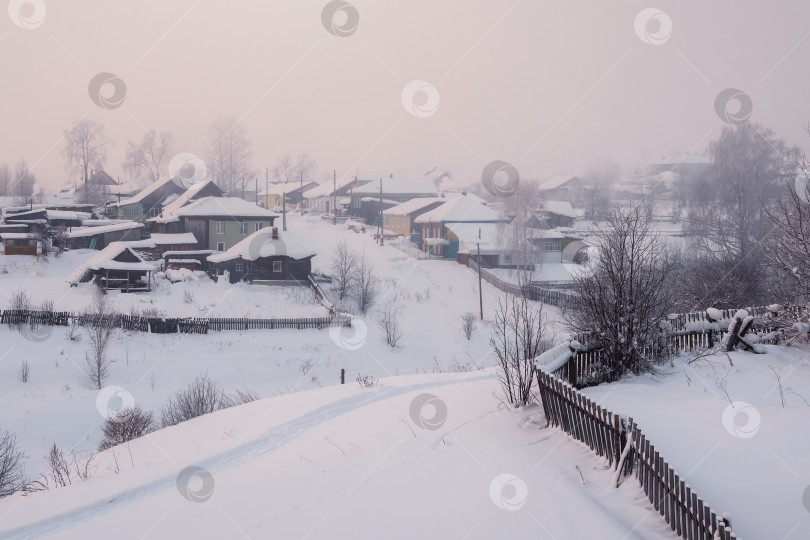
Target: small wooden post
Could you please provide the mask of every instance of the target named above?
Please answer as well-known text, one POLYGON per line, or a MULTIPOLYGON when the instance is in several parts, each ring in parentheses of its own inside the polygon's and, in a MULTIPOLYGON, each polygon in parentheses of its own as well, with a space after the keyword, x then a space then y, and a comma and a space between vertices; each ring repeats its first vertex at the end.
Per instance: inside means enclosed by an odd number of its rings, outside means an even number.
POLYGON ((345 384, 345 369, 343 368, 341 368, 340 378, 341 384, 345 384))

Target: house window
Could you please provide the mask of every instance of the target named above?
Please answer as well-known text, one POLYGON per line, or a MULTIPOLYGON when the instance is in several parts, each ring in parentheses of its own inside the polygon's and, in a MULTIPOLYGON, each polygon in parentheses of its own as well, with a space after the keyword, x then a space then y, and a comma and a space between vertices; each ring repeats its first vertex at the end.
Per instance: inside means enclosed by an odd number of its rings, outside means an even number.
POLYGON ((240 222, 240 234, 243 235, 247 235, 247 222, 240 222))
POLYGON ((282 270, 282 262, 280 261, 273 261, 273 272, 280 273, 282 270))
POLYGON ((263 225, 263 223, 261 222, 257 222, 255 225, 255 231, 258 231, 262 229, 263 225))
POLYGON ((149 217, 153 217, 151 218, 157 217, 160 213, 160 208, 158 207, 154 207, 149 209, 149 217))
POLYGON ((217 242, 216 247, 217 245, 217 251, 223 251, 225 250, 225 246, 224 242, 217 242))
POLYGON ((236 263, 235 265, 235 269, 237 272, 241 272, 243 271, 243 267, 242 263, 236 263))
POLYGON ((224 222, 222 221, 217 221, 216 224, 216 234, 224 234, 224 222))
POLYGON ((541 244, 542 251, 551 252, 560 251, 562 250, 561 245, 561 239, 544 239, 541 244))

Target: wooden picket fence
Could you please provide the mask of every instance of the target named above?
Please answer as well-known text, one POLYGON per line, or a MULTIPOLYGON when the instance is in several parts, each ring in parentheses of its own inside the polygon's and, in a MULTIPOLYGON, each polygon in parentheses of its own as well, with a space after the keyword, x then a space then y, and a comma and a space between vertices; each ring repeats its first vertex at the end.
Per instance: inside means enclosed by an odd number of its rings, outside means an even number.
POLYGON ((659 512, 674 533, 681 538, 692 540, 712 540, 719 537, 724 540, 740 540, 732 533, 729 521, 721 518, 694 492, 660 454, 632 418, 626 419, 602 407, 554 374, 538 369, 536 373, 541 401, 549 425, 556 427, 590 447, 593 452, 606 459, 613 469, 618 470, 623 477, 634 476, 655 510, 659 512))
POLYGON ((25 324, 33 325, 67 326, 75 322, 79 326, 93 326, 106 325, 130 331, 158 333, 182 333, 207 334, 209 330, 219 331, 228 330, 316 329, 323 329, 331 327, 351 327, 351 317, 347 315, 339 315, 317 318, 269 318, 265 319, 249 318, 182 318, 142 317, 115 313, 102 316, 96 314, 26 310, 1 310, 0 315, 0 324, 20 325, 25 324))

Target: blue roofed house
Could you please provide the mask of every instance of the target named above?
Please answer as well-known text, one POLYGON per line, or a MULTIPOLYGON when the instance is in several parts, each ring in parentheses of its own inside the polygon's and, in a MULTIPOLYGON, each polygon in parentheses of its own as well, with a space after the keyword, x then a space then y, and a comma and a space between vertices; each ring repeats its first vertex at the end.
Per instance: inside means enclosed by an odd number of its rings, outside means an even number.
POLYGON ((382 176, 373 181, 352 189, 350 193, 350 204, 349 211, 352 216, 362 219, 366 224, 379 226, 381 211, 388 209, 415 198, 423 198, 436 197, 438 193, 433 180, 429 176, 419 175, 412 175, 392 174, 387 176, 382 176))

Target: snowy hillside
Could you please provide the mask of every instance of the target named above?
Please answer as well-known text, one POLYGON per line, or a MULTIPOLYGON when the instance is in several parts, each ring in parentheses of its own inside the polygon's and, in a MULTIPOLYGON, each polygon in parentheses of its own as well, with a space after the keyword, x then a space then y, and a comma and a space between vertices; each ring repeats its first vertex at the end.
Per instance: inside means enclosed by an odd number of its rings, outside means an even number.
POLYGON ((670 539, 668 530, 643 502, 640 490, 630 481, 617 490, 609 485, 614 475, 585 448, 554 429, 545 429, 540 407, 518 412, 508 411, 491 395, 498 387, 490 371, 464 374, 412 376, 383 379, 378 387, 363 388, 356 384, 296 393, 239 406, 163 430, 99 455, 93 463, 93 478, 88 482, 24 497, 17 495, 0 500, 0 538, 44 538, 85 539, 111 536, 118 538, 415 538, 493 538, 532 535, 539 538, 670 539))

